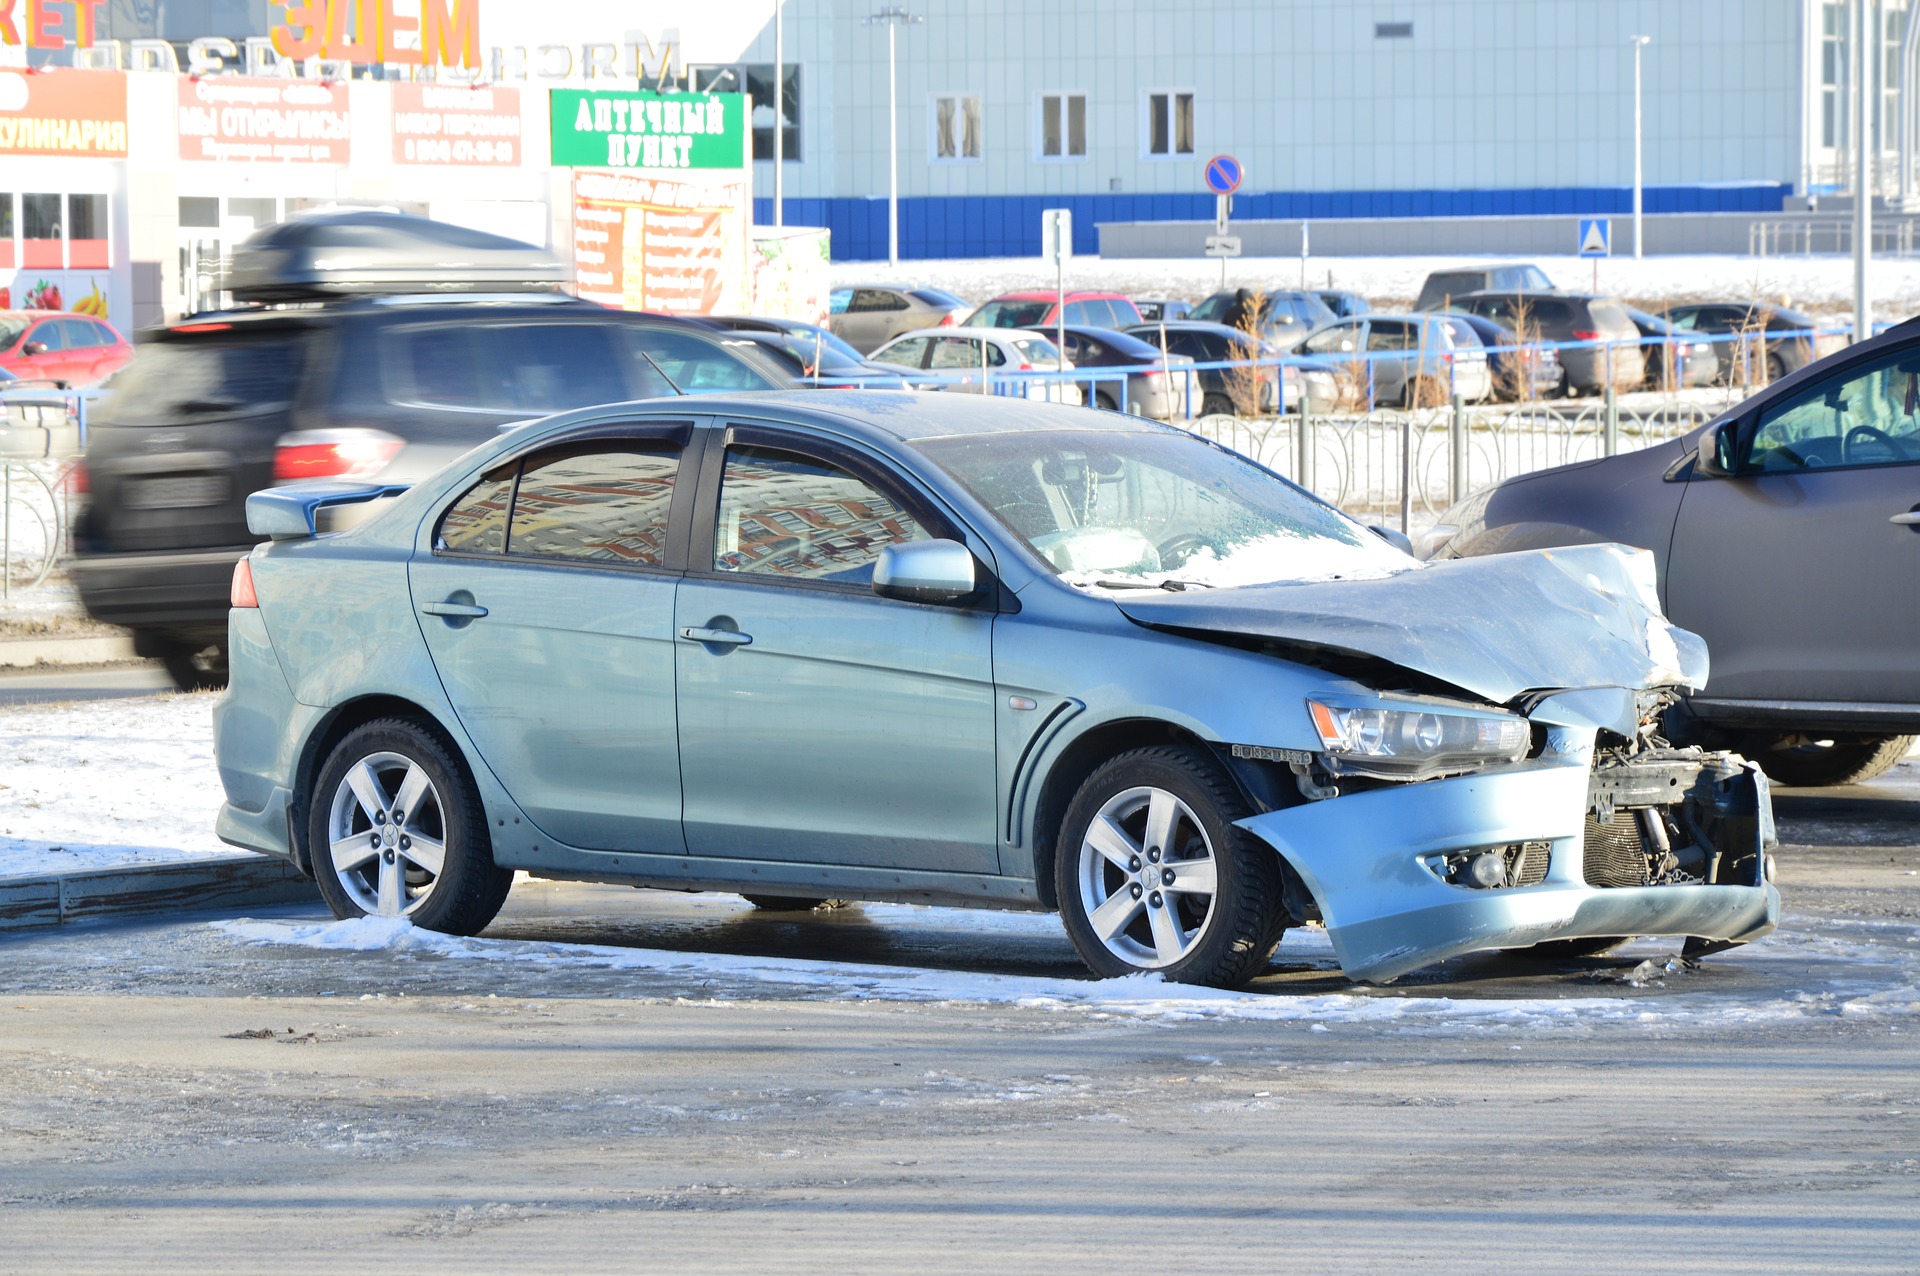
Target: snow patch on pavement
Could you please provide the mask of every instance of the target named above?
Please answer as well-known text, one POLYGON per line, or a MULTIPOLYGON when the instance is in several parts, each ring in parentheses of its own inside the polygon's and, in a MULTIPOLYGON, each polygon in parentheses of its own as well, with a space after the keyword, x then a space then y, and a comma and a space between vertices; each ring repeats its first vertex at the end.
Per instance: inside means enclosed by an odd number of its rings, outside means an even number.
POLYGON ((10 707, 0 714, 0 879, 238 855, 214 836, 214 822, 224 797, 213 758, 211 715, 217 694, 200 694, 10 707))
POLYGON ((1483 999, 1365 994, 1292 995, 1171 985, 1157 975, 1083 981, 721 954, 701 954, 599 945, 454 937, 420 929, 403 919, 363 918, 331 923, 229 920, 209 924, 239 942, 339 951, 385 952, 442 959, 539 964, 542 969, 587 968, 641 971, 731 983, 741 999, 774 985, 854 1001, 957 1002, 1069 1011, 1161 1021, 1222 1020, 1289 1021, 1315 1024, 1387 1022, 1418 1029, 1526 1028, 1606 1022, 1659 1025, 1695 1022, 1758 1024, 1833 1015, 1871 1016, 1920 1014, 1920 992, 1910 988, 1885 989, 1853 997, 1828 991, 1742 1006, 1717 997, 1675 997, 1663 1001, 1613 996, 1522 999, 1483 999))

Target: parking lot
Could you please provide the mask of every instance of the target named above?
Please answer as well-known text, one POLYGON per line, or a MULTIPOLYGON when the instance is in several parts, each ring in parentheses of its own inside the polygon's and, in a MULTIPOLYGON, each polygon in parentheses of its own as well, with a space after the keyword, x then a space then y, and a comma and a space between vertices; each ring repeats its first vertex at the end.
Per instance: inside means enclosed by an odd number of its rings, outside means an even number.
MULTIPOLYGON (((1457 959, 1384 988, 1349 984, 1317 929, 1290 932, 1269 970, 1240 993, 1087 978, 1053 916, 874 905, 808 914, 755 913, 736 898, 524 880, 481 938, 449 939, 378 919, 336 924, 319 904, 82 924, 0 937, 0 1190, 11 1237, 0 1271, 380 1266, 392 1270, 656 1265, 710 1270, 1025 1270, 1174 1262, 1225 1237, 1279 1266, 1310 1249, 1324 1270, 1592 1270, 1583 1256, 1604 1246, 1613 1264, 1658 1271, 1914 1271, 1920 986, 1920 758, 1865 786, 1777 795, 1783 924, 1762 941, 1688 966, 1661 940, 1573 963, 1494 955, 1457 959)), ((164 714, 167 701, 133 700, 124 709, 164 714)))

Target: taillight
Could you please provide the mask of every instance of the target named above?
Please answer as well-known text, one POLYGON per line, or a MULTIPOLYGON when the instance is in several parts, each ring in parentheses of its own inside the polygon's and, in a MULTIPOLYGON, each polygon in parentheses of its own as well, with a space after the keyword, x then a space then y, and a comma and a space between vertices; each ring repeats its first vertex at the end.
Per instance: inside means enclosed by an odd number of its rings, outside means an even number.
POLYGON ((1032 364, 1028 362, 1022 362, 1018 367, 1017 371, 1025 372, 1034 370, 1032 364))
POLYGON ((83 496, 90 494, 90 476, 84 461, 77 462, 69 473, 68 480, 69 491, 72 495, 83 496))
POLYGON ((952 311, 948 311, 942 317, 938 326, 945 327, 958 326, 957 313, 952 311))
POLYGON ((360 428, 337 428, 294 432, 281 437, 276 446, 273 475, 276 482, 326 478, 359 479, 372 477, 383 470, 405 445, 401 439, 379 430, 360 428))
POLYGON ((1603 335, 1597 330, 1573 330, 1572 335, 1573 339, 1580 341, 1599 341, 1603 335))
POLYGON ((242 558, 236 562, 230 588, 230 606, 234 608, 258 608, 258 601, 250 569, 250 559, 242 558))

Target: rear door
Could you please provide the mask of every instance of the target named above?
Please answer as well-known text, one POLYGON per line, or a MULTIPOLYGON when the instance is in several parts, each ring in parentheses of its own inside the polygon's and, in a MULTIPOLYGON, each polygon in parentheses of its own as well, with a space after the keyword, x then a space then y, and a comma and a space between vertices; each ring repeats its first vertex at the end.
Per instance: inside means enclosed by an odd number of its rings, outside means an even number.
POLYGON ((1747 458, 1739 473, 1729 478, 1697 478, 1685 485, 1669 561, 1665 604, 1672 619, 1707 639, 1713 665, 1706 695, 1710 699, 1845 701, 1920 704, 1920 474, 1920 352, 1910 348, 1844 369, 1765 409, 1743 430, 1747 458))
POLYGON ((439 517, 427 548, 410 565, 412 598, 431 656, 462 727, 509 794, 545 834, 576 849, 679 854, 681 799, 675 732, 673 613, 693 466, 682 464, 692 420, 641 424, 550 445, 478 477, 439 517))
POLYGON ((839 318, 834 331, 863 354, 871 352, 911 326, 900 323, 910 311, 910 304, 905 297, 890 290, 877 288, 858 288, 853 291, 845 313, 839 318))

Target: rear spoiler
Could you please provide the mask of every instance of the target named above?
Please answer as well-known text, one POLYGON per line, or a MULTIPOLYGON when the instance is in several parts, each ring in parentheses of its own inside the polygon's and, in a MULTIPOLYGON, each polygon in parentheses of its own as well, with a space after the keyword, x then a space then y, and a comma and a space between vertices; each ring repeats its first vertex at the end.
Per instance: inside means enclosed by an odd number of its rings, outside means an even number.
POLYGON ((313 537, 317 534, 316 515, 323 508, 366 502, 400 495, 409 489, 408 485, 327 481, 314 481, 267 489, 250 494, 246 501, 247 524, 250 532, 276 540, 313 537))

